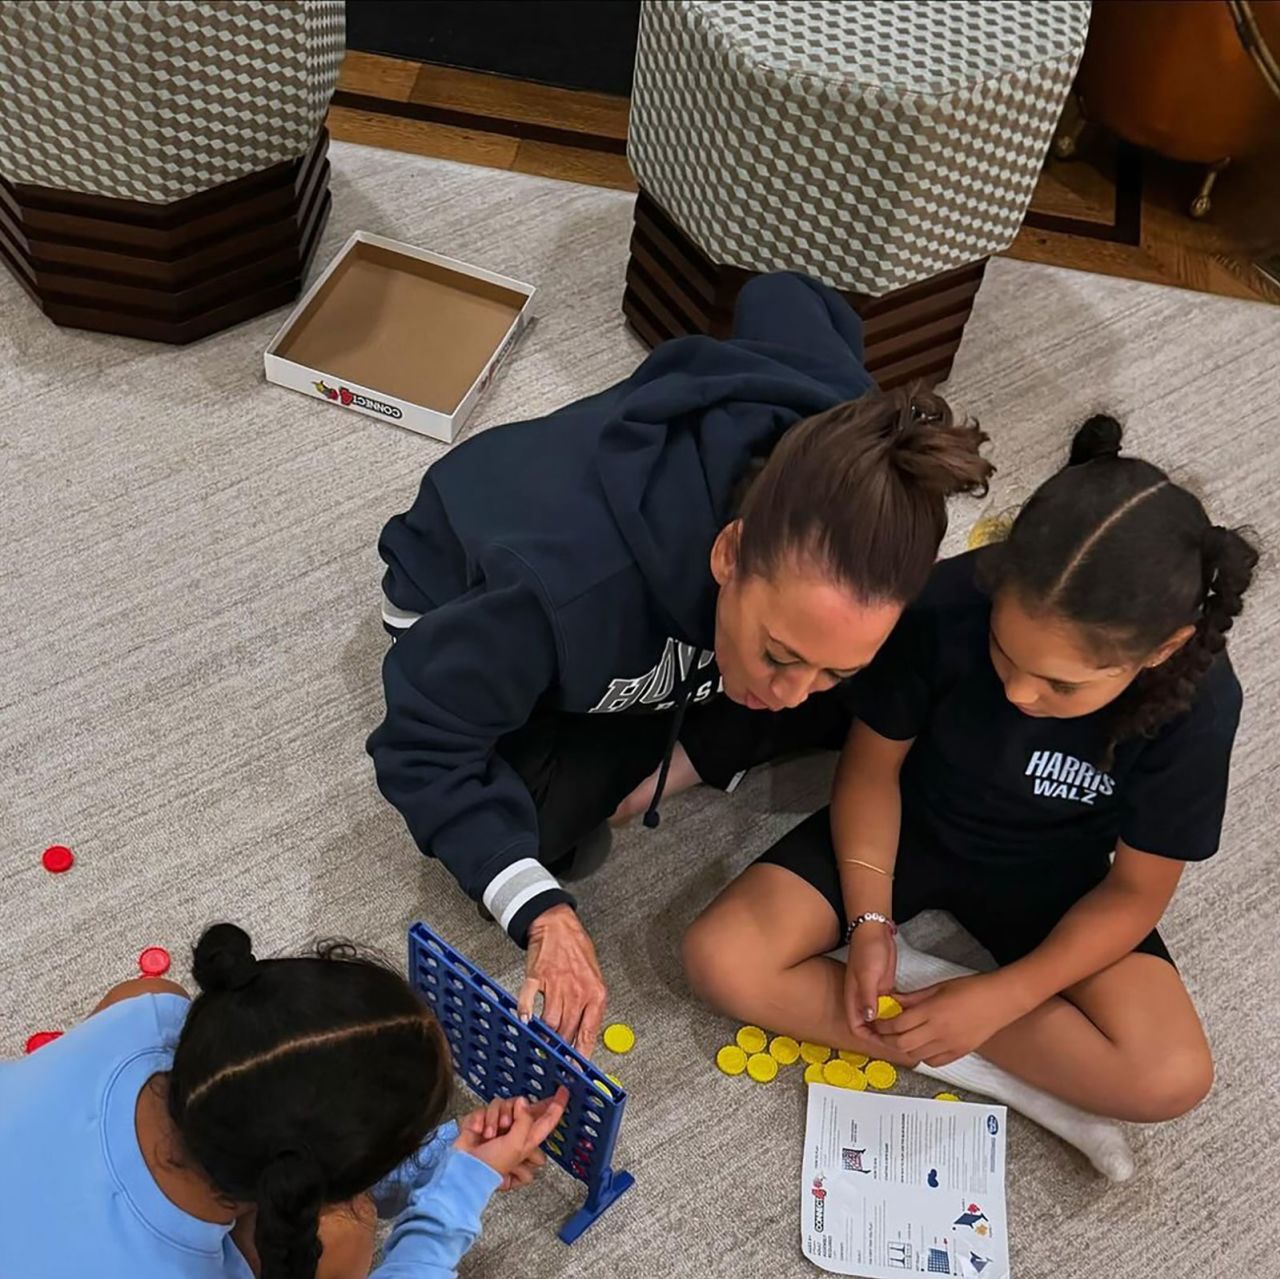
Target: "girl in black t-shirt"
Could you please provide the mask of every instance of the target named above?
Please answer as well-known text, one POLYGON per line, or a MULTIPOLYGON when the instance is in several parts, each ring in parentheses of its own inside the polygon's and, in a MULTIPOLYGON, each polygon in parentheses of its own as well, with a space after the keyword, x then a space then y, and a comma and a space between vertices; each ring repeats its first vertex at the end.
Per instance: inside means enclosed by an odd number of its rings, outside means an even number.
POLYGON ((686 967, 695 990, 727 1013, 816 1042, 940 1070, 974 1050, 1015 1076, 1096 1114, 1137 1121, 1169 1119, 1195 1106, 1210 1088, 1213 1063, 1195 1010, 1156 928, 1188 863, 1217 851, 1241 693, 1224 649, 1258 556, 1241 534, 1212 524, 1198 499, 1149 462, 1119 456, 1120 426, 1099 416, 1078 431, 1068 465, 1033 494, 1004 544, 943 562, 868 670, 849 686, 857 719, 841 757, 831 806, 802 823, 730 886, 694 924, 685 942, 686 967), (896 924, 930 907, 948 911, 992 953, 1000 967, 909 992, 898 990, 896 924), (894 992, 906 1011, 891 1020, 876 1020, 878 998, 894 992), (844 937, 846 965, 826 956, 844 937))

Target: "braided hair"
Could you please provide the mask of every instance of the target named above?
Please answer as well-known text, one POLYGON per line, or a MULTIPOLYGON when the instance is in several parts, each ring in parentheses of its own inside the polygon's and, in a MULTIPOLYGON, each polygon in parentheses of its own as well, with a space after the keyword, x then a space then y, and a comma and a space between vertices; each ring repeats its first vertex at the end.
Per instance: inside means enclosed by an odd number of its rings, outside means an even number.
POLYGON ((191 1006, 179 1039, 168 1081, 168 1109, 186 1153, 230 1203, 256 1206, 255 1242, 263 1279, 314 1279, 321 1252, 319 1217, 327 1205, 349 1203, 413 1155, 444 1114, 451 1085, 448 1045, 438 1024, 399 974, 361 955, 349 943, 322 943, 307 957, 256 960, 247 933, 225 922, 208 929, 195 947, 192 969, 201 993, 191 1006))
POLYGON ((1122 428, 1114 418, 1100 414, 1083 423, 1073 439, 1067 466, 1037 490, 1016 519, 1007 541, 994 548, 983 571, 988 587, 1014 590, 1024 607, 1075 623, 1102 662, 1119 664, 1146 658, 1183 627, 1193 626, 1193 635, 1166 660, 1144 670, 1114 704, 1103 768, 1111 766, 1116 746, 1127 739, 1152 736, 1191 706, 1200 682, 1226 646, 1226 636, 1241 611, 1259 553, 1242 532, 1212 524, 1199 499, 1148 461, 1120 456, 1122 428))

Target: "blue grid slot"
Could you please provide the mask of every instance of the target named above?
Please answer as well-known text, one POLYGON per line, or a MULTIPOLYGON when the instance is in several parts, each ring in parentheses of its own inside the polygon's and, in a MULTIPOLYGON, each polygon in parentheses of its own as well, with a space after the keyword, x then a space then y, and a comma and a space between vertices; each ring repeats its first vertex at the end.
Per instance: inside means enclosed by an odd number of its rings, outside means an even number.
POLYGON ((411 984, 432 1008, 448 1038, 457 1075, 483 1100, 521 1095, 537 1099, 551 1095, 562 1083, 571 1095, 561 1124, 543 1146, 549 1158, 588 1188, 584 1206, 564 1224, 558 1235, 567 1244, 573 1243, 635 1181, 629 1173, 611 1167, 627 1093, 537 1017, 526 1024, 518 1018, 514 998, 419 921, 408 933, 408 967, 411 984))

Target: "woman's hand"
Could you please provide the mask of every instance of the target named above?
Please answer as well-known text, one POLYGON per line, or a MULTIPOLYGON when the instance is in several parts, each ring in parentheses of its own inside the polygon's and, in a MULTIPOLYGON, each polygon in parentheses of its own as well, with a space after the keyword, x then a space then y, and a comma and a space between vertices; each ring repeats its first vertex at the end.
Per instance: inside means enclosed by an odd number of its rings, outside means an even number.
POLYGON ((542 1019, 586 1057, 593 1054, 605 1014, 607 991, 593 944, 573 907, 563 904, 552 907, 537 917, 529 928, 525 980, 518 994, 518 1014, 526 1022, 533 1014, 536 994, 543 993, 542 1019))
POLYGON ((894 1019, 877 1023, 877 1030, 905 1057, 935 1067, 942 1067, 979 1048, 1019 1015, 992 980, 993 974, 985 973, 948 980, 920 990, 894 995, 905 1010, 894 1019))
POLYGON ((845 993, 846 1014, 852 1028, 867 1027, 875 1021, 879 995, 893 991, 896 974, 896 943, 891 930, 885 925, 869 920, 855 929, 848 948, 845 993))
POLYGON ((487 1164, 503 1177, 499 1190, 505 1191, 529 1184, 546 1161, 546 1155, 538 1148, 555 1129, 563 1115, 569 1096, 567 1089, 561 1086, 553 1097, 532 1104, 525 1098, 499 1098, 459 1120, 459 1134, 454 1146, 487 1164))

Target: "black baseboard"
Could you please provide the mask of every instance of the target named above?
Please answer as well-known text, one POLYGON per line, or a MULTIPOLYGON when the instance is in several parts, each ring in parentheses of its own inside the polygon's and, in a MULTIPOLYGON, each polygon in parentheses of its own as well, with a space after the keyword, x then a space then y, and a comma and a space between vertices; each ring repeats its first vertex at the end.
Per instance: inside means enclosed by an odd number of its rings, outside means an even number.
POLYGON ((350 49, 494 73, 558 86, 621 95, 630 94, 639 20, 639 0, 428 0, 346 0, 347 44, 350 49))

